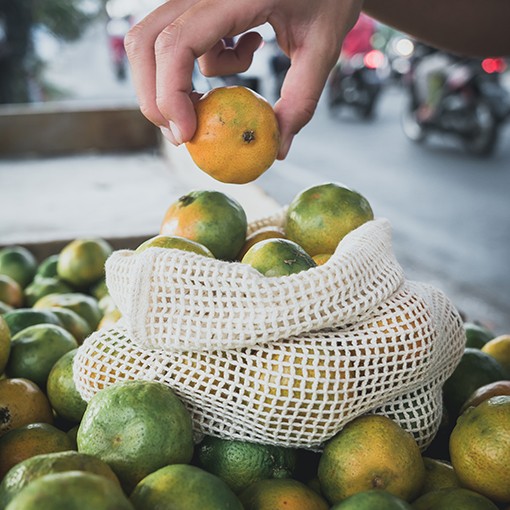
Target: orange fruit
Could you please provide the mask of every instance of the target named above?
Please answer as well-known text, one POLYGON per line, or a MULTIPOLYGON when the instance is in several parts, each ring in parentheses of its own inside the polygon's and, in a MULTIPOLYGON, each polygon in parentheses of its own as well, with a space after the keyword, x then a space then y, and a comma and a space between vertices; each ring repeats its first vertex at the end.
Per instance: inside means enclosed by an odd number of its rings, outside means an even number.
POLYGON ((9 276, 16 281, 24 289, 32 280, 36 273, 38 265, 37 261, 32 253, 26 248, 22 246, 8 246, 0 250, 0 274, 4 274, 9 276))
POLYGON ((118 486, 120 486, 119 482, 116 476, 108 465, 95 457, 79 453, 72 450, 67 451, 57 452, 37 455, 24 460, 12 467, 3 479, 0 485, 0 508, 5 508, 10 501, 25 487, 30 483, 48 474, 70 471, 84 471, 103 476, 111 480, 118 486))
POLYGON ((458 487, 460 488, 449 488, 441 489, 424 494, 414 501, 412 506, 413 510, 498 510, 498 507, 491 501, 482 495, 470 490, 458 487))
POLYGON ((317 254, 312 257, 314 261, 315 261, 317 265, 322 265, 324 264, 331 258, 332 254, 317 254))
POLYGON ((236 440, 228 440, 214 437, 206 436, 198 446, 196 458, 199 466, 221 478, 234 492, 238 493, 260 479, 279 478, 288 478, 292 476, 296 466, 297 450, 272 445, 260 444, 236 440))
POLYGON ((151 473, 139 482, 131 494, 130 499, 136 510, 162 509, 181 510, 244 510, 238 498, 225 482, 216 476, 198 467, 185 464, 171 464, 163 467, 151 473))
POLYGON ((169 206, 165 214, 160 230, 160 234, 171 236, 179 236, 194 241, 207 247, 217 259, 228 260, 234 260, 245 242, 247 229, 247 220, 245 211, 235 199, 219 191, 209 190, 194 190, 183 196, 169 206))
POLYGON ((40 388, 45 389, 48 376, 55 363, 66 353, 78 347, 76 339, 66 330, 59 326, 48 324, 38 324, 27 328, 14 335, 11 342, 11 353, 6 368, 6 374, 11 377, 26 378, 38 384, 40 388))
POLYGON ((460 483, 453 467, 449 462, 431 458, 424 456, 423 458, 426 471, 425 480, 420 494, 423 494, 444 488, 459 487, 460 483))
POLYGON ((82 510, 86 509, 103 510, 135 510, 127 497, 116 483, 104 477, 93 473, 81 471, 66 471, 42 476, 28 485, 14 497, 7 508, 11 510, 82 510))
POLYGON ((145 241, 136 248, 136 252, 141 252, 151 247, 160 248, 172 248, 196 253, 206 257, 213 257, 213 255, 208 248, 198 242, 178 236, 157 235, 145 241))
POLYGON ((25 289, 25 301, 27 306, 31 307, 42 297, 49 294, 60 293, 68 293, 72 292, 72 288, 68 284, 56 277, 47 277, 37 276, 25 289))
POLYGON ((486 343, 492 339, 496 336, 493 331, 492 331, 483 325, 471 322, 465 322, 463 325, 465 333, 466 339, 466 347, 472 348, 476 348, 480 349, 486 343))
POLYGON ((357 493, 343 501, 334 505, 330 510, 412 510, 413 507, 405 501, 383 490, 377 489, 371 489, 366 491, 357 493))
POLYGON ((126 490, 132 490, 137 483, 150 473, 168 464, 190 462, 193 452, 192 424, 190 415, 182 403, 170 388, 160 383, 145 381, 126 381, 114 384, 97 393, 89 402, 79 427, 77 437, 78 451, 96 456, 110 465, 126 490))
POLYGON ((24 294, 23 290, 17 281, 7 275, 0 274, 0 301, 12 307, 17 308, 22 307, 24 299, 24 294))
POLYGON ((468 408, 458 419, 450 437, 450 454, 453 467, 463 487, 470 489, 481 494, 494 501, 510 504, 510 396, 504 395, 490 398, 477 406, 468 408))
POLYGON ((326 444, 319 462, 318 475, 323 494, 333 504, 343 500, 354 494, 375 488, 384 490, 406 501, 411 501, 419 494, 425 479, 425 466, 418 446, 413 436, 387 417, 378 415, 365 415, 351 421, 326 444))
POLYGON ((79 423, 85 411, 87 404, 82 398, 77 389, 73 377, 73 363, 78 349, 73 349, 62 356, 53 366, 48 376, 46 391, 51 404, 57 415, 67 420, 72 423, 79 423))
POLYGON ((4 477, 9 470, 18 463, 36 455, 71 450, 73 449, 74 445, 71 439, 66 433, 50 424, 46 423, 32 423, 12 430, 0 438, 0 479, 4 477))
POLYGON ((11 346, 11 335, 10 330, 4 318, 0 314, 0 375, 3 374, 5 368, 7 364, 9 358, 11 346))
POLYGON ((254 483, 241 493, 240 498, 245 510, 328 510, 329 506, 325 499, 306 485, 294 479, 266 479, 254 483))
POLYGON ((250 248, 244 256, 241 262, 250 265, 265 276, 270 277, 291 275, 317 266, 314 261, 299 245, 292 241, 285 239, 266 239, 255 244, 250 248))
POLYGON ((249 249, 256 243, 267 239, 280 238, 286 238, 285 233, 283 229, 279 227, 273 226, 267 226, 259 229, 247 236, 244 245, 239 253, 237 257, 238 260, 241 260, 249 249))
POLYGON ((294 197, 287 209, 285 231, 288 238, 303 247, 310 256, 321 254, 332 254, 343 237, 364 223, 375 218, 368 200, 359 193, 337 183, 331 182, 309 187, 294 197))
POLYGON ((47 397, 35 383, 26 379, 12 378, 12 379, 0 379, 0 437, 12 430, 24 425, 37 422, 53 423, 53 414, 51 406, 47 397))
POLYGON ((459 414, 461 414, 470 407, 474 407, 494 396, 505 395, 510 395, 510 380, 501 380, 482 386, 473 392, 468 398, 462 407, 459 414))
POLYGON ((255 180, 271 166, 277 157, 280 141, 278 122, 272 107, 264 98, 247 88, 241 86, 218 87, 203 95, 195 105, 197 120, 197 128, 193 138, 185 144, 193 160, 199 168, 217 180, 227 183, 243 184, 255 180))
POLYGON ((103 239, 75 239, 66 245, 59 254, 57 265, 57 272, 59 277, 70 284, 79 289, 84 289, 92 285, 104 277, 104 265, 106 260, 113 251, 111 245, 103 239))
POLYGON ((480 350, 494 357, 501 365, 504 369, 508 378, 510 378, 510 334, 505 334, 496 337, 486 343, 480 350))

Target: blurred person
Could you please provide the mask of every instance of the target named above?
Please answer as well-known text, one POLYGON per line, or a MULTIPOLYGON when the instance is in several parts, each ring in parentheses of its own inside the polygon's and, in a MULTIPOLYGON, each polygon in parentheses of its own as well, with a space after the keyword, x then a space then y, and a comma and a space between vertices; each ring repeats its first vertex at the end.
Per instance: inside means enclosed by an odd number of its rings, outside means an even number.
POLYGON ((343 41, 341 49, 341 59, 350 59, 358 54, 365 54, 373 49, 372 39, 376 31, 376 22, 371 18, 362 12, 357 21, 351 30, 348 32, 343 41))
POLYGON ((404 0, 291 0, 227 1, 223 0, 169 0, 158 7, 131 29, 126 39, 126 47, 141 109, 146 117, 161 128, 164 135, 173 143, 177 145, 189 140, 196 130, 196 117, 193 106, 192 76, 195 60, 198 59, 201 70, 205 76, 226 75, 246 71, 250 66, 254 53, 263 41, 253 29, 267 22, 274 28, 279 46, 290 59, 291 64, 281 89, 281 95, 274 108, 280 125, 281 137, 279 159, 285 158, 295 135, 312 117, 330 72, 337 60, 344 37, 356 22, 362 9, 369 15, 387 25, 436 46, 460 53, 497 55, 510 54, 510 40, 507 23, 510 18, 510 3, 499 0, 424 0, 411 2, 404 0), (222 39, 243 34, 232 48, 226 47, 222 39))

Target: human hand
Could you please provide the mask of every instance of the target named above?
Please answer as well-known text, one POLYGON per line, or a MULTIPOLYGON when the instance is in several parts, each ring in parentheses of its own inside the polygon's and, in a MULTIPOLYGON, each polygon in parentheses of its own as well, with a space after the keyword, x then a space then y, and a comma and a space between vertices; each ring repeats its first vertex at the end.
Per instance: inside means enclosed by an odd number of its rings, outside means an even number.
POLYGON ((278 159, 285 159, 294 135, 311 120, 330 71, 338 59, 343 38, 356 21, 363 0, 202 0, 168 0, 131 29, 126 38, 125 45, 142 113, 154 124, 161 127, 163 134, 175 145, 191 140, 196 128, 196 117, 193 105, 192 74, 196 58, 204 76, 235 74, 249 69, 254 53, 261 43, 260 35, 250 30, 268 21, 274 28, 279 46, 292 60, 281 90, 281 96, 274 106, 280 129, 281 141, 278 159), (227 47, 222 40, 242 34, 234 48, 227 47))

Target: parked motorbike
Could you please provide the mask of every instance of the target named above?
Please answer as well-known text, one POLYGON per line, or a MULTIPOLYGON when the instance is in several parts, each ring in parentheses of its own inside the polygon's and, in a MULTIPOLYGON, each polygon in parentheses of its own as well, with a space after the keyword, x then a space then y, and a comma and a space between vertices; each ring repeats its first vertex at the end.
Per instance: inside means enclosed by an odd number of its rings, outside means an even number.
POLYGON ((403 112, 402 123, 404 132, 408 138, 415 142, 423 142, 430 134, 441 133, 453 136, 460 140, 469 153, 479 156, 489 156, 494 152, 499 136, 501 125, 510 113, 510 99, 507 90, 502 86, 500 76, 506 67, 505 60, 497 58, 476 59, 472 58, 462 59, 457 58, 445 69, 438 101, 433 113, 427 118, 419 114, 423 104, 417 92, 416 70, 423 57, 418 54, 412 61, 411 67, 406 79, 409 101, 403 112))
POLYGON ((383 85, 383 77, 381 72, 386 63, 386 57, 381 51, 374 49, 364 54, 357 54, 347 60, 343 59, 335 66, 331 73, 328 81, 327 94, 329 109, 333 112, 342 107, 346 106, 352 108, 362 119, 371 119, 374 115, 383 85))

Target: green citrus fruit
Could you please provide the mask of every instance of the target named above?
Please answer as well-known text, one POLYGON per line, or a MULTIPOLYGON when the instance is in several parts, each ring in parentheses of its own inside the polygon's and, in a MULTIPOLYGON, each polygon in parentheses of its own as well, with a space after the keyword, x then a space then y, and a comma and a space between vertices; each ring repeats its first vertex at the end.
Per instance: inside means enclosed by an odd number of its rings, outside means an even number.
POLYGON ((47 309, 57 317, 63 327, 73 335, 78 343, 79 344, 83 343, 83 340, 89 336, 93 331, 88 322, 81 316, 70 308, 56 307, 47 309))
POLYGON ((504 370, 498 362, 491 356, 476 348, 466 348, 459 363, 450 377, 448 378, 443 387, 443 392, 445 404, 451 416, 457 416, 465 403, 475 390, 487 384, 505 379, 505 374, 504 370))
POLYGON ((0 379, 0 437, 12 430, 27 424, 38 422, 53 423, 53 414, 51 406, 47 397, 43 391, 33 382, 25 379, 13 378, 11 379, 0 379))
POLYGON ((510 503, 510 396, 504 395, 490 398, 477 406, 469 408, 459 417, 450 437, 450 451, 451 461, 462 486, 470 489, 498 502, 510 503))
POLYGON ((1 482, 0 487, 0 508, 4 508, 17 494, 29 484, 45 475, 70 471, 83 471, 88 472, 105 477, 119 486, 118 479, 109 466, 98 458, 70 450, 66 451, 36 455, 18 463, 9 470, 1 482))
POLYGON ((27 306, 32 306, 41 298, 49 294, 61 293, 68 293, 72 292, 71 287, 63 281, 54 277, 36 277, 25 289, 25 297, 27 306))
POLYGON ((81 422, 77 436, 78 450, 98 457, 109 464, 119 478, 124 487, 130 490, 143 478, 152 472, 168 464, 190 462, 193 454, 193 442, 191 417, 183 404, 170 388, 160 383, 144 381, 129 381, 114 384, 98 392, 90 401, 81 422))
POLYGON ((11 344, 11 353, 6 368, 6 374, 10 377, 29 379, 39 385, 43 390, 46 386, 47 378, 54 364, 66 353, 79 346, 74 337, 62 327, 49 324, 39 324, 24 329, 12 337, 11 344))
POLYGON ((501 365, 504 369, 506 374, 506 378, 510 380, 510 334, 506 334, 504 335, 500 335, 494 338, 485 344, 481 349, 484 352, 494 357, 501 365))
POLYGON ((61 307, 70 309, 85 319, 93 331, 96 329, 102 317, 102 313, 99 307, 98 300, 91 296, 83 293, 78 293, 57 294, 49 294, 41 298, 34 304, 33 308, 40 310, 56 307, 61 307))
POLYGON ((251 485, 240 494, 240 498, 245 510, 328 510, 329 506, 324 498, 318 494, 308 486, 294 479, 267 479, 261 480, 251 485))
POLYGON ((258 444, 234 440, 227 440, 206 436, 199 445, 197 449, 197 455, 198 465, 206 470, 218 476, 229 485, 234 492, 238 493, 259 479, 277 478, 288 478, 292 476, 296 466, 296 450, 270 445, 258 444))
POLYGON ((247 230, 247 220, 245 211, 236 200, 219 191, 195 190, 181 197, 168 208, 161 225, 160 234, 171 236, 180 236, 197 242, 207 247, 217 259, 228 260, 234 260, 244 244, 247 230))
POLYGON ((27 248, 20 246, 11 246, 0 249, 0 274, 4 274, 9 276, 15 280, 24 289, 32 280, 35 276, 38 264, 34 256, 27 248))
POLYGON ((107 287, 105 278, 101 278, 97 283, 92 286, 89 293, 99 301, 105 296, 108 295, 108 289, 107 287))
POLYGON ((49 474, 41 477, 29 484, 13 498, 5 510, 82 510, 86 509, 95 510, 133 510, 133 507, 119 486, 103 476, 81 471, 68 471, 59 473, 49 474))
POLYGON ((330 510, 412 510, 412 506, 404 500, 401 499, 386 491, 378 489, 373 489, 361 492, 360 492, 353 495, 341 502, 334 505, 330 510))
POLYGON ((286 238, 284 228, 269 225, 268 226, 262 227, 248 235, 242 248, 237 257, 238 260, 242 260, 247 251, 255 244, 261 241, 268 239, 272 239, 277 238, 284 239, 286 238))
POLYGON ((3 374, 5 368, 7 364, 10 353, 11 343, 11 335, 10 330, 6 322, 2 316, 0 316, 0 375, 3 374))
POLYGON ((292 241, 285 239, 268 239, 254 244, 243 257, 242 262, 251 266, 256 269, 262 274, 269 277, 291 275, 317 266, 314 261, 299 245, 292 241))
POLYGON ((464 323, 464 327, 466 338, 466 347, 479 349, 483 347, 483 345, 495 337, 494 333, 486 327, 475 323, 467 322, 464 323))
POLYGON ((421 490, 421 494, 445 488, 459 487, 460 483, 452 465, 448 462, 423 456, 423 459, 426 471, 424 484, 421 490))
POLYGON ((173 464, 161 468, 149 474, 137 484, 131 495, 130 499, 136 510, 162 509, 166 508, 174 510, 244 510, 239 500, 226 483, 216 476, 195 466, 184 464, 173 464))
POLYGON ((419 494, 425 478, 425 468, 419 448, 413 436, 387 417, 376 415, 365 415, 351 421, 325 445, 319 464, 318 474, 322 491, 331 504, 341 501, 356 493, 375 488, 385 490, 406 501, 411 501, 419 494))
POLYGON ((75 239, 65 246, 60 252, 57 267, 58 276, 78 289, 85 289, 104 277, 104 266, 107 259, 113 251, 109 243, 102 239, 75 239))
POLYGON ((289 204, 286 215, 285 231, 288 238, 301 246, 310 256, 333 253, 342 238, 350 232, 364 223, 375 218, 368 200, 357 192, 337 183, 326 183, 307 188, 298 194, 289 204))
POLYGON ((32 423, 14 429, 3 435, 0 439, 0 479, 4 477, 9 470, 18 463, 36 455, 69 450, 73 449, 73 443, 66 433, 52 425, 47 423, 32 423))
POLYGON ((24 301, 24 294, 23 290, 17 281, 7 275, 0 274, 0 301, 14 308, 18 308, 22 306, 24 301))
POLYGON ((53 408, 59 416, 71 422, 78 423, 83 416, 87 405, 76 388, 73 377, 73 364, 77 349, 73 349, 62 356, 53 366, 48 377, 46 389, 47 395, 53 408))
POLYGON ((2 301, 0 301, 0 315, 3 315, 10 311, 13 311, 14 309, 13 307, 2 301))
POLYGON ((480 494, 464 488, 446 488, 435 491, 426 493, 414 501, 412 507, 415 510, 497 510, 498 508, 495 504, 485 497, 480 494))
POLYGON ((47 277, 54 277, 54 278, 58 276, 57 268, 59 256, 58 254, 53 254, 44 259, 37 267, 36 276, 47 277))
POLYGON ((46 310, 38 310, 30 308, 21 308, 5 313, 3 317, 9 328, 12 336, 16 335, 19 332, 28 327, 39 324, 50 324, 58 326, 62 326, 62 324, 56 315, 50 311, 46 310))
POLYGON ((151 247, 160 248, 170 248, 187 251, 199 254, 206 257, 214 257, 210 250, 203 245, 195 241, 178 236, 162 235, 158 235, 145 241, 136 248, 136 252, 141 252, 151 247))

